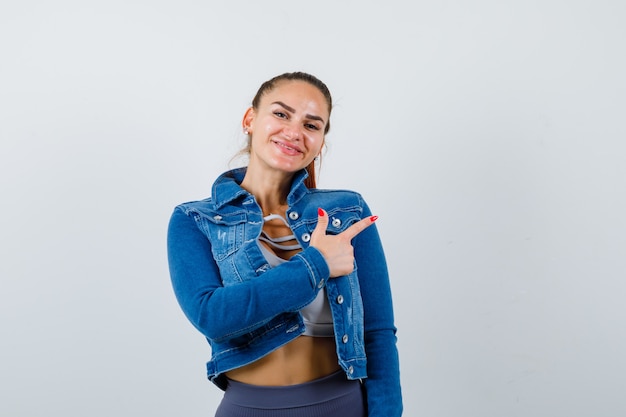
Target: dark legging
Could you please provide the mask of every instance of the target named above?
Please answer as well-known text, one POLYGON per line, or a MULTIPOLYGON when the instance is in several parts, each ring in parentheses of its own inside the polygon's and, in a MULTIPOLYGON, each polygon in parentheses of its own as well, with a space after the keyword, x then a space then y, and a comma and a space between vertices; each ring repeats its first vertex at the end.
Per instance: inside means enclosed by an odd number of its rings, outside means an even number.
POLYGON ((256 386, 229 380, 224 396, 217 410, 215 417, 362 417, 366 417, 364 394, 360 381, 347 380, 344 372, 340 371, 331 375, 306 383, 287 386, 256 386))

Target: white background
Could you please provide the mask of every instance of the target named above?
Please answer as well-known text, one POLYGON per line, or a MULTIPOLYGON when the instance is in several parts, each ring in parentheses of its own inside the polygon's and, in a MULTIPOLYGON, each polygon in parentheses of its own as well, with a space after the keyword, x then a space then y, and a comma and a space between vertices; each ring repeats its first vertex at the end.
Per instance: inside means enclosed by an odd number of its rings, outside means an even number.
POLYGON ((243 143, 239 120, 261 82, 284 71, 305 70, 328 83, 336 103, 319 185, 361 191, 377 215, 390 266, 397 321, 406 417, 625 416, 626 348, 624 296, 626 292, 626 125, 626 3, 617 0, 443 1, 328 1, 302 2, 222 1, 25 1, 3 1, 0 7, 0 256, 0 416, 211 416, 222 393, 204 378, 209 346, 184 318, 171 291, 165 253, 165 232, 170 213, 177 203, 209 196, 211 184, 243 143))

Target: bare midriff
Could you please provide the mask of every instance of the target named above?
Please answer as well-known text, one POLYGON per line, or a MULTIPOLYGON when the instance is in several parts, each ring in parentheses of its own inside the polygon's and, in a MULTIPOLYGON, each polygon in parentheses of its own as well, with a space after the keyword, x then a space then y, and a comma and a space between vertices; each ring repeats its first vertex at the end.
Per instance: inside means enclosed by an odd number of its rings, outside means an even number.
POLYGON ((283 386, 304 383, 329 375, 340 369, 335 349, 335 342, 333 337, 319 337, 301 336, 253 363, 226 373, 227 377, 233 380, 253 385, 272 386, 283 386))

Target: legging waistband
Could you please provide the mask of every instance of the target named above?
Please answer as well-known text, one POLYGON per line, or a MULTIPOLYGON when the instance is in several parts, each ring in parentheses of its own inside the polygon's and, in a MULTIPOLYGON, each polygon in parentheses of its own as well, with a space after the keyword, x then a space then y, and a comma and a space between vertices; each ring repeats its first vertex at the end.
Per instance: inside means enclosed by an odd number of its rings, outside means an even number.
POLYGON ((284 386, 260 386, 248 384, 228 379, 228 385, 224 396, 229 402, 243 407, 260 408, 287 408, 300 407, 327 401, 344 396, 360 389, 360 380, 347 380, 344 372, 340 370, 330 375, 306 383, 284 386))

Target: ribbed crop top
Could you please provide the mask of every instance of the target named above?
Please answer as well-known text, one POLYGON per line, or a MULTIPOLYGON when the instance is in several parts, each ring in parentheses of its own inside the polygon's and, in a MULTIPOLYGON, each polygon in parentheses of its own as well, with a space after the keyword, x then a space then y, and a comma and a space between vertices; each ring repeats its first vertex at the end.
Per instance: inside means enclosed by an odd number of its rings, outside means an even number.
MULTIPOLYGON (((328 299, 326 295, 326 288, 323 288, 312 302, 300 310, 305 326, 305 330, 304 335, 316 337, 333 337, 334 335, 332 316, 328 299)), ((273 267, 277 266, 288 261, 278 256, 266 247, 261 241, 266 243, 272 247, 283 250, 287 250, 302 249, 298 243, 290 245, 283 244, 283 242, 294 241, 295 237, 293 234, 282 237, 275 238, 271 237, 262 231, 258 244, 268 263, 273 267)), ((279 219, 287 224, 286 220, 282 216, 274 214, 263 217, 265 221, 279 219)))

